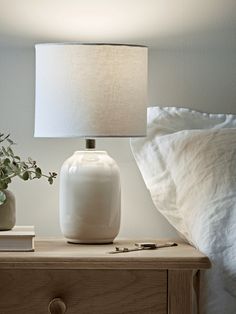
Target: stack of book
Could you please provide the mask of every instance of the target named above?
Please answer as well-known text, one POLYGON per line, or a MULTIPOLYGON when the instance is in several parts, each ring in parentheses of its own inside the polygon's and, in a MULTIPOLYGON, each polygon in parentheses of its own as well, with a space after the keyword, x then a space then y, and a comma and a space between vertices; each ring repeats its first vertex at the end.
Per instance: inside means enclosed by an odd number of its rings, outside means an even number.
POLYGON ((12 230, 6 231, 0 231, 0 252, 15 251, 23 252, 30 251, 34 251, 34 241, 35 233, 34 226, 15 226, 12 230))

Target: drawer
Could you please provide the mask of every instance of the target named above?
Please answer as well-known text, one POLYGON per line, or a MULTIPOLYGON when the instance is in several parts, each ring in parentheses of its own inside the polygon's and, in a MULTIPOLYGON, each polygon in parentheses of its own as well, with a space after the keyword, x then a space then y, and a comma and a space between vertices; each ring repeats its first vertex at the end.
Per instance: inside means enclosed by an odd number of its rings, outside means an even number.
POLYGON ((131 313, 136 314, 167 314, 167 271, 163 270, 61 270, 39 269, 2 269, 0 272, 0 314, 44 314, 48 313, 49 302, 55 298, 61 298, 67 307, 66 314, 125 314, 131 313))

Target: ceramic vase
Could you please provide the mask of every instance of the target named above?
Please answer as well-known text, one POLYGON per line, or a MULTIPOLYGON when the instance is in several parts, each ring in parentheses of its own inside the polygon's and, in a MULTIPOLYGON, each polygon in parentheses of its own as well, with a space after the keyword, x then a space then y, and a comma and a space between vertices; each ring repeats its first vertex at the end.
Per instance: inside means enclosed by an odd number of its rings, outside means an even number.
POLYGON ((10 230, 15 226, 16 218, 16 212, 15 199, 14 195, 11 191, 7 190, 3 191, 6 195, 6 201, 1 205, 0 206, 0 231, 9 230, 10 230))

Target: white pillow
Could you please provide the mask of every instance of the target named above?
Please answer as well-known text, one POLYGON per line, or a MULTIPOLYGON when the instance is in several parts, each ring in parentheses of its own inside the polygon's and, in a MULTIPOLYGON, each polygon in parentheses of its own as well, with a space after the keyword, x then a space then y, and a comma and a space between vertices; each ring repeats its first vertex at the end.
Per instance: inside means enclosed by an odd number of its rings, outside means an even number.
POLYGON ((236 128, 236 115, 226 115, 204 114, 186 109, 172 108, 161 108, 155 107, 148 109, 148 132, 146 138, 132 139, 131 144, 132 150, 147 187, 157 209, 168 219, 170 223, 192 243, 211 258, 214 272, 207 272, 206 276, 209 283, 207 300, 204 304, 203 313, 211 314, 236 313, 236 128))
POLYGON ((164 134, 168 134, 183 130, 199 129, 222 128, 236 128, 236 115, 230 114, 219 114, 203 113, 193 110, 185 108, 169 107, 149 107, 147 113, 148 111, 148 137, 151 131, 160 131, 164 134))

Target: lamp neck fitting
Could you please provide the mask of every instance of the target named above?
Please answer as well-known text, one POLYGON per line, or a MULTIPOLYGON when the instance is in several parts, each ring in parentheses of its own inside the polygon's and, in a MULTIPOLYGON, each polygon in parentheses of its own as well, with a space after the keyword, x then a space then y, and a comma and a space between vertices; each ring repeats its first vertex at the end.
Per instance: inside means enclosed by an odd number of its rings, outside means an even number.
POLYGON ((96 143, 95 139, 86 139, 86 149, 90 150, 91 149, 95 149, 96 145, 96 143))

